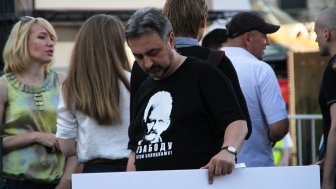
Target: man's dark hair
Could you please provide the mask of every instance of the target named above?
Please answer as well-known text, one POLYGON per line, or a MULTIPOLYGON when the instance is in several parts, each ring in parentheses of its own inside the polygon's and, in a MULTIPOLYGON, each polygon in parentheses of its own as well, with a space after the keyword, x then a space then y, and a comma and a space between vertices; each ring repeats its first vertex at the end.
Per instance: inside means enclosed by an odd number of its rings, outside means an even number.
POLYGON ((162 38, 165 43, 166 41, 167 43, 169 34, 173 31, 172 26, 169 20, 166 16, 162 14, 160 10, 156 9, 157 8, 145 7, 147 8, 140 9, 135 12, 129 19, 125 28, 125 34, 126 40, 127 40, 132 37, 138 37, 148 33, 155 32, 162 38))

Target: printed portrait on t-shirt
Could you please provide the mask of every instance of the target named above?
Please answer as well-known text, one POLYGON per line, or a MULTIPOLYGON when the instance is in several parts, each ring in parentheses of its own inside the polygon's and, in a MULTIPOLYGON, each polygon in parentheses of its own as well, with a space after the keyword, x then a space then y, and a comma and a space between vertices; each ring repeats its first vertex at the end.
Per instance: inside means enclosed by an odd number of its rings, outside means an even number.
POLYGON ((172 99, 171 94, 165 91, 159 91, 152 96, 148 102, 148 103, 144 112, 144 115, 143 120, 147 128, 147 132, 146 133, 141 141, 139 141, 139 144, 154 143, 163 142, 161 136, 161 135, 170 125, 170 117, 172 109, 172 99))
POLYGON ((173 99, 170 93, 166 91, 159 91, 152 96, 149 100, 144 111, 143 122, 145 130, 144 135, 140 141, 138 142, 138 146, 136 152, 136 159, 141 159, 156 158, 163 157, 172 156, 173 144, 171 141, 166 141, 162 138, 162 134, 169 128, 171 122, 171 118, 173 99))

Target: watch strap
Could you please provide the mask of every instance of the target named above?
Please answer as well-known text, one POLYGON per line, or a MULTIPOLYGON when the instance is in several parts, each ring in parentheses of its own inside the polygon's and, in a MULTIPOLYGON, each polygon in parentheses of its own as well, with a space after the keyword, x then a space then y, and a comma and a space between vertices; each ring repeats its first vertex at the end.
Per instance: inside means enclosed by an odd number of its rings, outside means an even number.
POLYGON ((237 152, 233 152, 227 149, 231 146, 225 146, 220 149, 222 150, 220 151, 225 150, 234 155, 235 157, 235 163, 237 163, 237 152))

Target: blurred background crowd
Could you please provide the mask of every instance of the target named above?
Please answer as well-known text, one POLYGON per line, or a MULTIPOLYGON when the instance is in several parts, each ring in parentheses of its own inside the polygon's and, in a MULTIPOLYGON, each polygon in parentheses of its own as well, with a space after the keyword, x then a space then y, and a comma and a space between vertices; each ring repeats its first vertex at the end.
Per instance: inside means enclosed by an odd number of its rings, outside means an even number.
MULTIPOLYGON (((336 4, 335 0, 251 0, 237 0, 233 1, 213 0, 207 0, 208 6, 208 25, 206 33, 218 28, 223 28, 233 15, 240 11, 252 10, 260 13, 267 22, 280 25, 280 30, 270 36, 271 44, 267 47, 263 60, 272 66, 277 76, 290 116, 290 132, 293 143, 288 165, 307 165, 315 162, 322 134, 322 122, 317 97, 323 70, 329 57, 323 59, 319 56, 318 47, 315 41, 315 35, 313 31, 315 18, 322 9, 336 4)), ((137 9, 146 6, 151 6, 161 9, 164 4, 165 0, 98 0, 92 1, 86 0, 0 0, 0 51, 2 52, 12 26, 22 16, 42 17, 52 23, 58 35, 58 42, 55 48, 55 62, 53 66, 56 70, 67 71, 69 61, 75 38, 81 25, 87 18, 99 13, 109 14, 118 17, 124 24, 137 9)), ((0 58, 0 71, 4 65, 0 58)), ((133 63, 133 55, 128 57, 133 63)))

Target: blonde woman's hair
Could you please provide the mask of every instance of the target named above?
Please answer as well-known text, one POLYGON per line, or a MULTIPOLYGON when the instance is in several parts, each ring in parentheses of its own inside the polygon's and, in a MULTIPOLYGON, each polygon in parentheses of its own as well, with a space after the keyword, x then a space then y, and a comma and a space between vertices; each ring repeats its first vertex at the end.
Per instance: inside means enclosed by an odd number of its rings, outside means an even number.
MULTIPOLYGON (((12 29, 4 48, 3 54, 4 64, 4 72, 6 73, 10 72, 15 73, 21 73, 27 68, 27 64, 31 59, 29 52, 28 40, 30 35, 32 26, 35 24, 39 24, 47 30, 50 35, 52 40, 55 42, 57 41, 57 36, 55 31, 52 25, 46 20, 42 18, 35 18, 26 16, 21 18, 21 20, 16 23, 12 29)), ((48 71, 51 65, 52 61, 45 65, 45 71, 48 71)))
POLYGON ((95 15, 86 20, 81 27, 74 45, 69 67, 68 76, 63 85, 64 100, 67 108, 73 108, 94 119, 101 125, 110 125, 121 121, 120 109, 119 105, 121 92, 120 87, 121 84, 125 85, 128 90, 130 89, 129 79, 126 75, 125 70, 129 72, 130 66, 125 47, 124 28, 121 22, 113 16, 105 15, 95 15))

